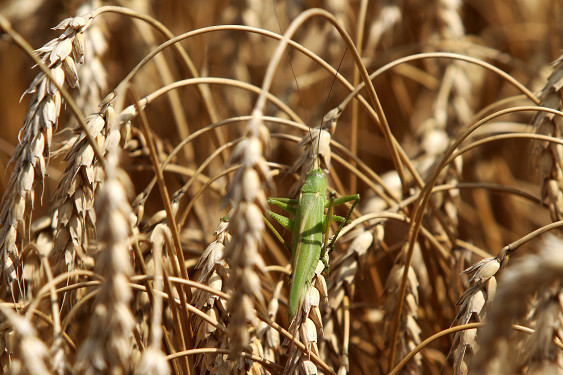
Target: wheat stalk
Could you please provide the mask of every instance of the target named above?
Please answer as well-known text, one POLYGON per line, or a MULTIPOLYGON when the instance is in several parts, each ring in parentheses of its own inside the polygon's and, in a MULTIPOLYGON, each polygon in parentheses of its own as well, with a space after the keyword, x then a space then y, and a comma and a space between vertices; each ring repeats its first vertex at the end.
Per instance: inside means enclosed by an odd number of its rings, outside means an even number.
MULTIPOLYGON (((561 158, 561 98, 560 5, 555 1, 490 2, 475 0, 469 6, 460 0, 356 2, 333 0, 301 2, 169 2, 157 7, 131 3, 138 11, 116 6, 97 7, 98 0, 85 0, 58 7, 41 0, 5 0, 0 6, 0 66, 1 98, 0 166, 11 164, 8 174, 0 174, 0 258, 2 273, 0 341, 0 372, 15 374, 56 373, 238 373, 267 374, 296 373, 383 374, 411 373, 532 374, 562 372, 561 240, 550 240, 548 245, 532 242, 518 250, 516 262, 507 263, 505 255, 529 239, 560 226, 563 209, 561 158), (265 195, 274 176, 290 164, 296 176, 309 172, 316 156, 335 191, 361 194, 359 217, 343 229, 331 259, 331 273, 317 276, 293 325, 284 312, 288 286, 287 254, 262 231, 265 195), (292 131, 301 120, 288 107, 304 105, 310 112, 354 90, 326 119, 340 121, 336 132, 328 122, 306 134, 294 153, 292 131), (117 114, 122 139, 118 146, 117 129, 109 133, 114 102, 125 99, 117 91, 102 99, 108 81, 118 83, 120 89, 134 78, 134 95, 146 97, 117 114), (353 62, 369 71, 381 107, 370 86, 371 105, 345 78, 354 74, 349 52, 342 58, 342 45, 360 50, 353 62), (5 19, 10 19, 33 44, 49 35, 43 26, 61 18, 60 11, 87 15, 64 20, 58 37, 33 54, 5 19), (524 169, 530 158, 523 140, 533 119, 541 182, 524 169), (15 104, 23 83, 28 57, 38 59, 41 70, 26 92, 30 110, 15 104), (479 127, 479 133, 467 139, 455 161, 445 160, 444 151, 460 132, 479 127), (127 174, 138 196, 132 216, 123 182, 127 174), (232 207, 229 223, 221 223, 212 239, 208 225, 232 207), (515 236, 522 238, 492 257, 484 252, 515 236), (439 162, 451 161, 448 170, 427 180, 439 162), (251 124, 239 123, 248 120, 256 94, 260 94, 251 124), (339 59, 338 81, 326 91, 339 59), (539 100, 526 86, 544 86, 539 100), (275 34, 297 16, 285 37, 275 34), (335 25, 337 19, 353 34, 349 37, 335 25), (358 110, 345 111, 346 103, 356 100, 358 110), (287 48, 295 76, 283 59, 287 48), (127 227, 120 239, 107 233, 127 227), (113 153, 124 150, 119 168, 113 153), (313 6, 332 10, 299 12, 313 6), (274 5, 280 16, 280 26, 272 16, 274 5), (222 168, 234 146, 229 169, 222 168), (261 90, 251 86, 266 76, 261 90), (152 52, 138 63, 149 48, 152 52)), ((295 179, 282 176, 276 180, 277 195, 288 192, 295 179)))

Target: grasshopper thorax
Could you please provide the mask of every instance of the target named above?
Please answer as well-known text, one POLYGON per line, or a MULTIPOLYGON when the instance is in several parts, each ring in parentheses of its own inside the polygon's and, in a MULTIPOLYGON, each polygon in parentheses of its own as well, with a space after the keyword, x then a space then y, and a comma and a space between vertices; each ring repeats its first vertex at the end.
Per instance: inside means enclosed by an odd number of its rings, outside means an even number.
POLYGON ((326 181, 325 177, 323 173, 320 169, 315 169, 307 174, 304 184, 301 190, 302 193, 308 193, 325 192, 327 188, 326 185, 326 181))

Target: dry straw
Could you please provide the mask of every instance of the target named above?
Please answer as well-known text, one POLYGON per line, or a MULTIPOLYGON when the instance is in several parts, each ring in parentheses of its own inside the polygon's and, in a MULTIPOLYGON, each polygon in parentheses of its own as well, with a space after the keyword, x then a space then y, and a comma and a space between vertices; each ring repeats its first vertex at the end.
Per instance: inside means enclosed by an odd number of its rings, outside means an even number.
POLYGON ((563 224, 561 152, 562 64, 559 47, 561 8, 554 1, 501 2, 445 0, 436 2, 390 1, 276 1, 279 26, 271 3, 260 1, 232 2, 174 2, 154 8, 146 1, 131 3, 137 10, 85 1, 65 5, 64 11, 85 15, 70 18, 53 2, 8 0, 0 8, 0 64, 2 131, 0 138, 0 165, 9 167, 4 179, 0 175, 0 260, 3 273, 0 332, 0 373, 58 373, 210 374, 215 373, 439 374, 562 373, 560 239, 524 243, 563 224), (340 235, 326 273, 322 261, 293 322, 286 314, 291 255, 263 228, 267 194, 294 198, 317 157, 336 195, 361 194, 362 200, 340 235), (536 144, 540 181, 529 170, 528 138, 541 138, 536 144), (18 67, 28 67, 31 56, 40 69, 20 85, 18 67), (14 28, 39 47, 49 35, 58 35, 34 53, 14 28), (8 101, 25 91, 27 110, 8 101), (310 134, 302 123, 319 124, 327 108, 334 108, 310 134), (537 97, 526 87, 539 82, 544 87, 537 97), (301 121, 296 114, 304 107, 312 120, 301 121), (228 214, 213 233, 214 222, 228 214), (42 24, 59 26, 49 33, 42 24), (14 43, 27 53, 12 52, 14 43), (508 243, 496 257, 489 254, 508 243), (306 10, 315 5, 330 11, 306 10), (137 196, 132 209, 128 199, 137 196))

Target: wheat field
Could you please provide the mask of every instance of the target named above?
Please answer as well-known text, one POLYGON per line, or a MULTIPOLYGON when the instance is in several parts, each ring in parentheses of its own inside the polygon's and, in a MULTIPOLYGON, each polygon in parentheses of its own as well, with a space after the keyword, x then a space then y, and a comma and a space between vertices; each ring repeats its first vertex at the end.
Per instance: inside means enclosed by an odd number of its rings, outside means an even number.
MULTIPOLYGON (((563 164, 563 7, 559 0, 387 0, 85 1, 5 0, 0 3, 0 166, 5 173, 0 174, 0 369, 7 374, 531 374, 563 374, 563 164), (307 174, 318 161, 336 198, 359 193, 361 200, 334 241, 334 250, 319 262, 294 315, 288 313, 292 260, 292 232, 274 223, 278 236, 267 227, 268 210, 288 214, 268 204, 268 197, 296 198, 307 174)), ((333 208, 338 215, 347 216, 351 203, 333 208)), ((338 233, 338 223, 332 223, 329 234, 338 233)))

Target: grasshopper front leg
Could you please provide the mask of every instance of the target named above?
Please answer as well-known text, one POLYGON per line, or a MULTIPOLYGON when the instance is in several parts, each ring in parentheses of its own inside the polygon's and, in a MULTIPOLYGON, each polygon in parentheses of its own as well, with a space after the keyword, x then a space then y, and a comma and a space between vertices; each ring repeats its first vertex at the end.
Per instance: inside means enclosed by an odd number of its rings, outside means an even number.
POLYGON ((326 255, 327 248, 330 254, 334 249, 335 242, 342 228, 348 223, 352 213, 360 198, 359 194, 350 195, 338 198, 335 198, 337 192, 332 191, 329 196, 327 211, 327 213, 323 227, 326 234, 322 252, 321 255, 321 259, 325 267, 327 274, 330 272, 330 267, 326 255), (333 215, 333 210, 334 206, 340 205, 352 201, 354 201, 345 218, 337 215, 333 215), (336 232, 327 247, 328 237, 328 231, 332 221, 341 222, 336 232))
MULTIPOLYGON (((298 201, 294 199, 284 198, 268 198, 268 203, 274 206, 276 206, 294 215, 295 215, 296 208, 294 207, 298 201)), ((267 210, 268 215, 286 229, 293 232, 294 221, 289 218, 274 212, 270 210, 267 210)), ((266 224, 280 242, 291 252, 291 245, 289 247, 281 235, 272 225, 268 219, 264 217, 266 224)))
MULTIPOLYGON (((330 252, 334 251, 335 242, 340 232, 346 224, 347 225, 354 210, 356 206, 360 200, 360 194, 354 194, 338 198, 333 200, 333 206, 340 205, 349 202, 354 201, 348 212, 346 216, 343 220, 339 220, 343 218, 338 216, 333 215, 333 219, 338 217, 337 221, 341 222, 331 241, 328 247, 330 252)), ((332 191, 331 195, 335 193, 332 191)))

